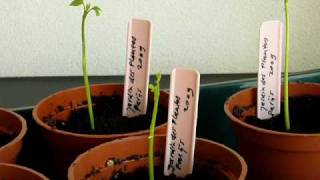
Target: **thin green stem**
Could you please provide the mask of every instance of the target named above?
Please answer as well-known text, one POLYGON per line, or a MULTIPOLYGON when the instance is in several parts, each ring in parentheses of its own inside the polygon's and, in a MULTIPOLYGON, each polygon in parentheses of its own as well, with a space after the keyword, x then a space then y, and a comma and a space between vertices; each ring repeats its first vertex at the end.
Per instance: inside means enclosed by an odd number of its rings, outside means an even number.
POLYGON ((160 85, 161 75, 160 73, 156 75, 156 81, 155 85, 151 85, 149 86, 150 90, 154 93, 154 105, 153 109, 152 118, 150 126, 149 143, 149 155, 148 153, 149 159, 149 180, 154 180, 154 137, 156 120, 158 109, 159 100, 160 92, 160 85))
POLYGON ((290 29, 289 28, 289 11, 288 9, 289 5, 288 0, 285 0, 285 11, 286 29, 286 40, 285 45, 286 43, 285 52, 285 65, 284 84, 284 104, 285 122, 285 126, 287 131, 290 131, 290 122, 289 103, 289 51, 290 47, 289 38, 290 29))
POLYGON ((88 12, 85 8, 85 3, 84 6, 84 10, 82 18, 82 64, 84 79, 84 83, 86 95, 88 105, 88 109, 90 122, 90 126, 92 130, 95 130, 95 127, 92 103, 91 97, 90 86, 87 69, 87 65, 86 48, 85 29, 85 25, 87 14, 88 16, 88 12))
POLYGON ((86 2, 87 1, 83 0, 82 3, 84 11, 85 14, 86 8, 86 2))

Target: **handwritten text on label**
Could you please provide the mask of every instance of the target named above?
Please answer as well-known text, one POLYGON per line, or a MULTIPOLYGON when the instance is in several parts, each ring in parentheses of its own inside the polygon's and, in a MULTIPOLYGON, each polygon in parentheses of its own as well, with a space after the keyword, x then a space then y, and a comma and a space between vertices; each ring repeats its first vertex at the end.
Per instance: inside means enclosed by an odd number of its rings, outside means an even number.
POLYGON ((149 58, 151 26, 149 22, 144 20, 135 20, 135 19, 129 22, 128 40, 127 51, 127 58, 126 73, 124 90, 123 109, 123 116, 134 117, 146 113, 147 102, 148 94, 149 72, 149 58))
POLYGON ((178 177, 183 177, 191 173, 192 173, 194 152, 195 135, 197 116, 197 112, 199 85, 199 81, 200 77, 198 72, 188 69, 180 69, 176 68, 173 72, 171 76, 170 95, 167 136, 166 152, 165 159, 164 174, 168 176, 169 175, 173 174, 178 177), (188 78, 188 81, 184 80, 188 78))
POLYGON ((260 43, 259 62, 258 83, 257 100, 257 104, 258 118, 263 120, 264 119, 268 119, 279 114, 280 112, 280 97, 281 75, 281 66, 282 44, 282 37, 283 39, 282 30, 282 23, 278 21, 269 21, 264 23, 261 27, 260 34, 260 43))

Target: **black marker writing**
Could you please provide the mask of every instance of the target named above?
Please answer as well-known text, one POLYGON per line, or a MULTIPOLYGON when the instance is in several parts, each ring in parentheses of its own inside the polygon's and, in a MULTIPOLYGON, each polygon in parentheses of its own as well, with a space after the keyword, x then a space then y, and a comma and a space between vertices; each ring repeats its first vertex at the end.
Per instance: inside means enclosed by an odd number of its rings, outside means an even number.
POLYGON ((191 97, 195 96, 194 95, 194 93, 192 89, 191 88, 187 88, 187 93, 186 98, 187 98, 185 102, 184 112, 188 111, 189 109, 190 101, 191 97))
POLYGON ((264 38, 264 44, 262 45, 263 49, 263 57, 261 61, 261 68, 265 68, 265 64, 267 63, 266 59, 267 60, 268 44, 268 38, 264 38))
POLYGON ((136 100, 134 106, 134 110, 137 112, 141 112, 141 106, 140 108, 141 104, 141 103, 143 96, 142 95, 142 91, 138 88, 136 93, 135 96, 136 100))
POLYGON ((176 120, 177 120, 179 115, 180 101, 181 98, 179 96, 175 96, 174 103, 174 111, 172 115, 171 114, 172 122, 175 126, 176 124, 176 120))
POLYGON ((180 139, 180 141, 178 145, 178 157, 176 165, 175 165, 177 169, 181 170, 181 165, 184 159, 184 155, 188 153, 187 152, 184 148, 184 144, 185 145, 183 141, 180 139))

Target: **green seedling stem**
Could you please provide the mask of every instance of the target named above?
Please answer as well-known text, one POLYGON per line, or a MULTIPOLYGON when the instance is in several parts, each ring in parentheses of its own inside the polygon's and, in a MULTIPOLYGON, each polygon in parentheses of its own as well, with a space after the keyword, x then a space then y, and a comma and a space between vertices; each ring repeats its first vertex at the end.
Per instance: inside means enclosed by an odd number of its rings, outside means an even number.
POLYGON ((161 75, 159 72, 156 76, 156 80, 155 84, 151 84, 150 83, 149 88, 154 94, 154 104, 153 109, 152 118, 150 126, 149 143, 149 180, 154 180, 154 136, 156 120, 158 109, 159 100, 160 94, 160 85, 161 75))
POLYGON ((85 0, 73 0, 70 4, 70 6, 78 6, 82 5, 83 7, 82 24, 81 29, 82 35, 81 33, 82 43, 82 67, 83 71, 84 83, 87 101, 88 105, 88 109, 90 122, 90 126, 92 130, 95 130, 95 123, 94 119, 92 102, 90 89, 90 85, 88 76, 87 65, 87 58, 86 45, 85 30, 86 18, 87 16, 92 10, 95 11, 96 16, 99 16, 101 11, 101 9, 97 6, 93 6, 92 8, 90 3, 86 4, 85 0))
POLYGON ((285 122, 285 126, 287 131, 290 131, 290 123, 289 104, 289 65, 289 53, 290 47, 289 41, 290 39, 289 35, 290 31, 289 26, 289 11, 288 9, 289 5, 288 1, 290 0, 285 0, 285 14, 286 32, 285 50, 285 65, 284 84, 284 106, 285 122))

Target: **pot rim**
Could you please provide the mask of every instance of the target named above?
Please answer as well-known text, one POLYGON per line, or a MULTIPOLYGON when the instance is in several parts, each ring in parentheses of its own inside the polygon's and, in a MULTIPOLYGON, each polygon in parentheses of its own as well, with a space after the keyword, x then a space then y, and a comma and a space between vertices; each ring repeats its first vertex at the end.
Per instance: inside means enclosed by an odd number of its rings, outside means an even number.
MULTIPOLYGON (((271 130, 266 129, 255 126, 244 122, 235 117, 231 111, 229 111, 229 107, 230 101, 235 98, 239 95, 245 92, 252 91, 257 89, 257 87, 253 87, 249 88, 239 91, 231 96, 225 101, 224 106, 224 110, 229 119, 235 123, 236 123, 244 127, 252 130, 259 133, 266 134, 270 134, 280 136, 299 137, 318 137, 320 136, 320 132, 318 133, 306 134, 308 133, 299 133, 283 132, 271 130)), ((320 88, 320 83, 301 83, 297 82, 299 83, 289 83, 289 92, 290 90, 290 86, 298 86, 302 85, 307 86, 316 86, 320 88)))
MULTIPOLYGON (((72 170, 74 167, 74 165, 90 152, 91 152, 104 146, 112 146, 112 144, 119 143, 127 141, 133 141, 139 139, 148 139, 149 136, 147 135, 143 135, 139 136, 133 136, 120 139, 118 139, 108 142, 103 143, 91 148, 77 156, 74 160, 70 165, 68 171, 68 178, 69 178, 73 177, 73 173, 72 170)), ((196 141, 201 141, 213 144, 216 146, 218 146, 220 148, 225 149, 233 155, 238 159, 240 163, 242 168, 238 179, 245 179, 246 176, 248 171, 248 167, 246 162, 242 156, 239 153, 223 144, 210 140, 202 138, 196 137, 196 141)), ((162 135, 164 134, 160 135, 156 135, 154 136, 155 140, 158 138, 162 137, 166 137, 166 135, 162 135)))
POLYGON ((44 180, 49 180, 48 178, 41 173, 34 170, 28 167, 23 166, 15 164, 8 163, 4 163, 0 162, 0 167, 2 166, 11 167, 17 169, 18 169, 29 172, 32 174, 33 174, 43 179, 44 180))
POLYGON ((247 175, 248 169, 246 161, 244 159, 239 153, 223 144, 216 142, 215 141, 203 138, 201 138, 197 137, 196 139, 202 141, 210 143, 215 145, 221 148, 225 149, 235 156, 236 156, 236 158, 240 161, 241 167, 242 167, 241 172, 238 179, 245 179, 247 175))
MULTIPOLYGON (((34 108, 32 113, 33 117, 37 124, 46 130, 50 131, 51 132, 62 134, 75 137, 90 138, 94 139, 99 138, 117 138, 127 136, 134 136, 141 135, 146 133, 150 130, 148 129, 142 130, 125 133, 113 134, 88 134, 71 132, 58 129, 55 129, 51 127, 45 123, 39 118, 37 114, 38 110, 42 103, 43 103, 49 99, 54 96, 56 96, 66 91, 72 91, 80 89, 84 89, 84 86, 76 86, 78 87, 74 87, 61 90, 54 93, 44 98, 36 104, 34 108)), ((108 86, 113 85, 118 86, 122 86, 125 84, 119 83, 100 83, 96 84, 91 84, 90 87, 101 86, 108 86)), ((166 126, 166 123, 156 126, 155 130, 157 130, 166 126)), ((166 91, 162 90, 161 89, 160 93, 167 93, 166 91)))
POLYGON ((24 137, 27 131, 27 124, 24 118, 20 115, 16 113, 1 107, 0 106, 0 111, 2 111, 8 114, 10 114, 14 116, 19 121, 21 125, 21 129, 16 137, 13 138, 15 139, 13 139, 8 143, 1 147, 0 148, 0 152, 7 148, 16 144, 17 142, 22 141, 22 140, 24 137))

